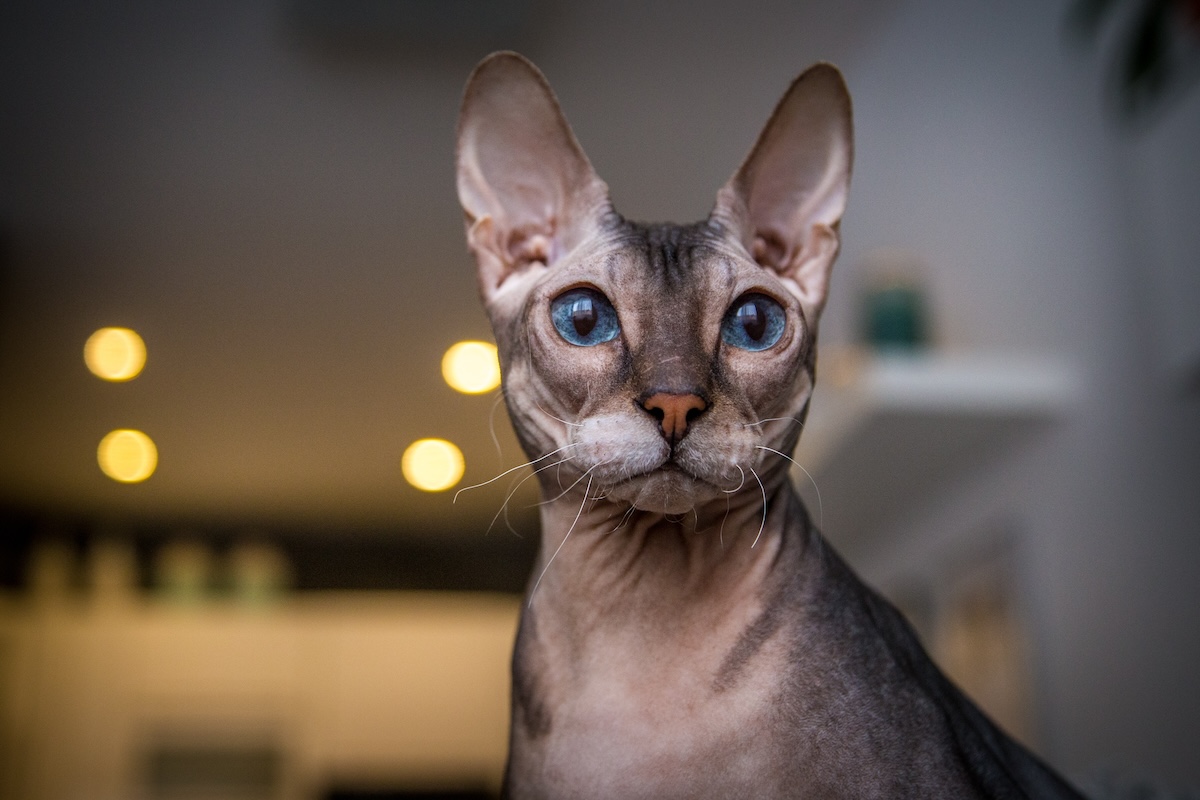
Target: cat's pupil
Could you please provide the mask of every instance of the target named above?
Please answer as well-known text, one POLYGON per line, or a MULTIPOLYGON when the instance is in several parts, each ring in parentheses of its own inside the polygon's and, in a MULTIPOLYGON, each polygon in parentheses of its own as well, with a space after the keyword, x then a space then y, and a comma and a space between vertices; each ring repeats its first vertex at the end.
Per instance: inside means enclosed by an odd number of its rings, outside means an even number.
POLYGON ((766 332, 767 324, 767 316, 756 301, 748 301, 738 308, 736 316, 748 336, 754 341, 760 341, 766 332))
POLYGON ((596 326, 598 319, 598 315, 591 298, 587 297, 580 297, 573 302, 571 308, 571 319, 573 326, 580 337, 586 337, 596 326))

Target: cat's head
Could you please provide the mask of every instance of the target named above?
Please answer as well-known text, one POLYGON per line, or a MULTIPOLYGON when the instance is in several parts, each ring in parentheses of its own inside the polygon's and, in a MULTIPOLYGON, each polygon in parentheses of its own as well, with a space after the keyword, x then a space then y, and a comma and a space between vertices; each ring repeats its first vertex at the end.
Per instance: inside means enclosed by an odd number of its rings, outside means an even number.
POLYGON ((518 54, 498 53, 481 62, 468 81, 458 128, 458 193, 466 215, 468 244, 477 261, 479 285, 499 346, 508 406, 519 438, 531 459, 544 458, 543 484, 548 490, 586 477, 597 492, 647 511, 679 513, 749 484, 750 474, 781 476, 782 459, 795 445, 813 386, 816 329, 839 244, 838 225, 845 206, 852 160, 851 103, 839 71, 819 63, 794 80, 744 163, 720 191, 710 217, 690 226, 630 224, 612 209, 606 186, 583 153, 541 72, 518 54))

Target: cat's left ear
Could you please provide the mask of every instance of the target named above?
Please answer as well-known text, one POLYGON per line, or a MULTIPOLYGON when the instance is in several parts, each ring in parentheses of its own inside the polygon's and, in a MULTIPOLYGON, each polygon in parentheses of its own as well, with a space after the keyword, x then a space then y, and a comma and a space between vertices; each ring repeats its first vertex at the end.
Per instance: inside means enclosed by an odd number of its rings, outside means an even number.
POLYGON ((718 194, 712 218, 730 231, 761 266, 773 270, 790 283, 813 322, 825 303, 831 268, 839 248, 838 226, 845 208, 852 165, 853 147, 851 100, 841 73, 830 64, 818 63, 800 75, 787 90, 744 163, 718 194))

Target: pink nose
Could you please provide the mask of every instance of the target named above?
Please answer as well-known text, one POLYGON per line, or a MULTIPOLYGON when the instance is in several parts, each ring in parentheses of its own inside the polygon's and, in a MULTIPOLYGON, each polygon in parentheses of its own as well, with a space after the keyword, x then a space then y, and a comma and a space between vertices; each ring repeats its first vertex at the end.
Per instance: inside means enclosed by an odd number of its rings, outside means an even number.
POLYGON ((696 394, 679 394, 660 392, 649 397, 641 402, 642 407, 659 421, 664 438, 673 446, 685 436, 690 423, 706 410, 708 404, 696 394))

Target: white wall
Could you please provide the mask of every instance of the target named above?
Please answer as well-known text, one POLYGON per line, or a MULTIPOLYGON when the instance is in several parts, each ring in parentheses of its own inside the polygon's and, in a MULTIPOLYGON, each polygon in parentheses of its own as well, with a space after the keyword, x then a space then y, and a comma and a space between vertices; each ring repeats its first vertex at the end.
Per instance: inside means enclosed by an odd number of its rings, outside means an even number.
MULTIPOLYGON (((1196 115, 1178 108, 1160 124, 1179 127, 1153 155, 1180 163, 1173 184, 1144 186, 1147 141, 1124 141, 1100 114, 1101 60, 1069 49, 1060 35, 1063 6, 1036 2, 985 4, 917 0, 905 4, 873 46, 845 65, 855 93, 860 151, 840 289, 851 294, 856 259, 870 246, 905 246, 924 257, 941 342, 950 346, 1055 351, 1075 361, 1083 378, 1078 403, 1064 421, 984 471, 947 487, 944 500, 897 523, 860 556, 866 572, 885 584, 936 553, 953 552, 975 533, 1000 524, 1016 532, 1038 647, 1043 748, 1052 760, 1074 775, 1101 768, 1124 768, 1170 781, 1200 782, 1200 702, 1195 665, 1200 657, 1200 606, 1195 575, 1200 556, 1200 400, 1162 367, 1159 331, 1166 311, 1156 287, 1143 198, 1149 192, 1178 215, 1196 217, 1195 176, 1196 115)), ((1200 297, 1174 294, 1171 305, 1196 308, 1200 297)))

